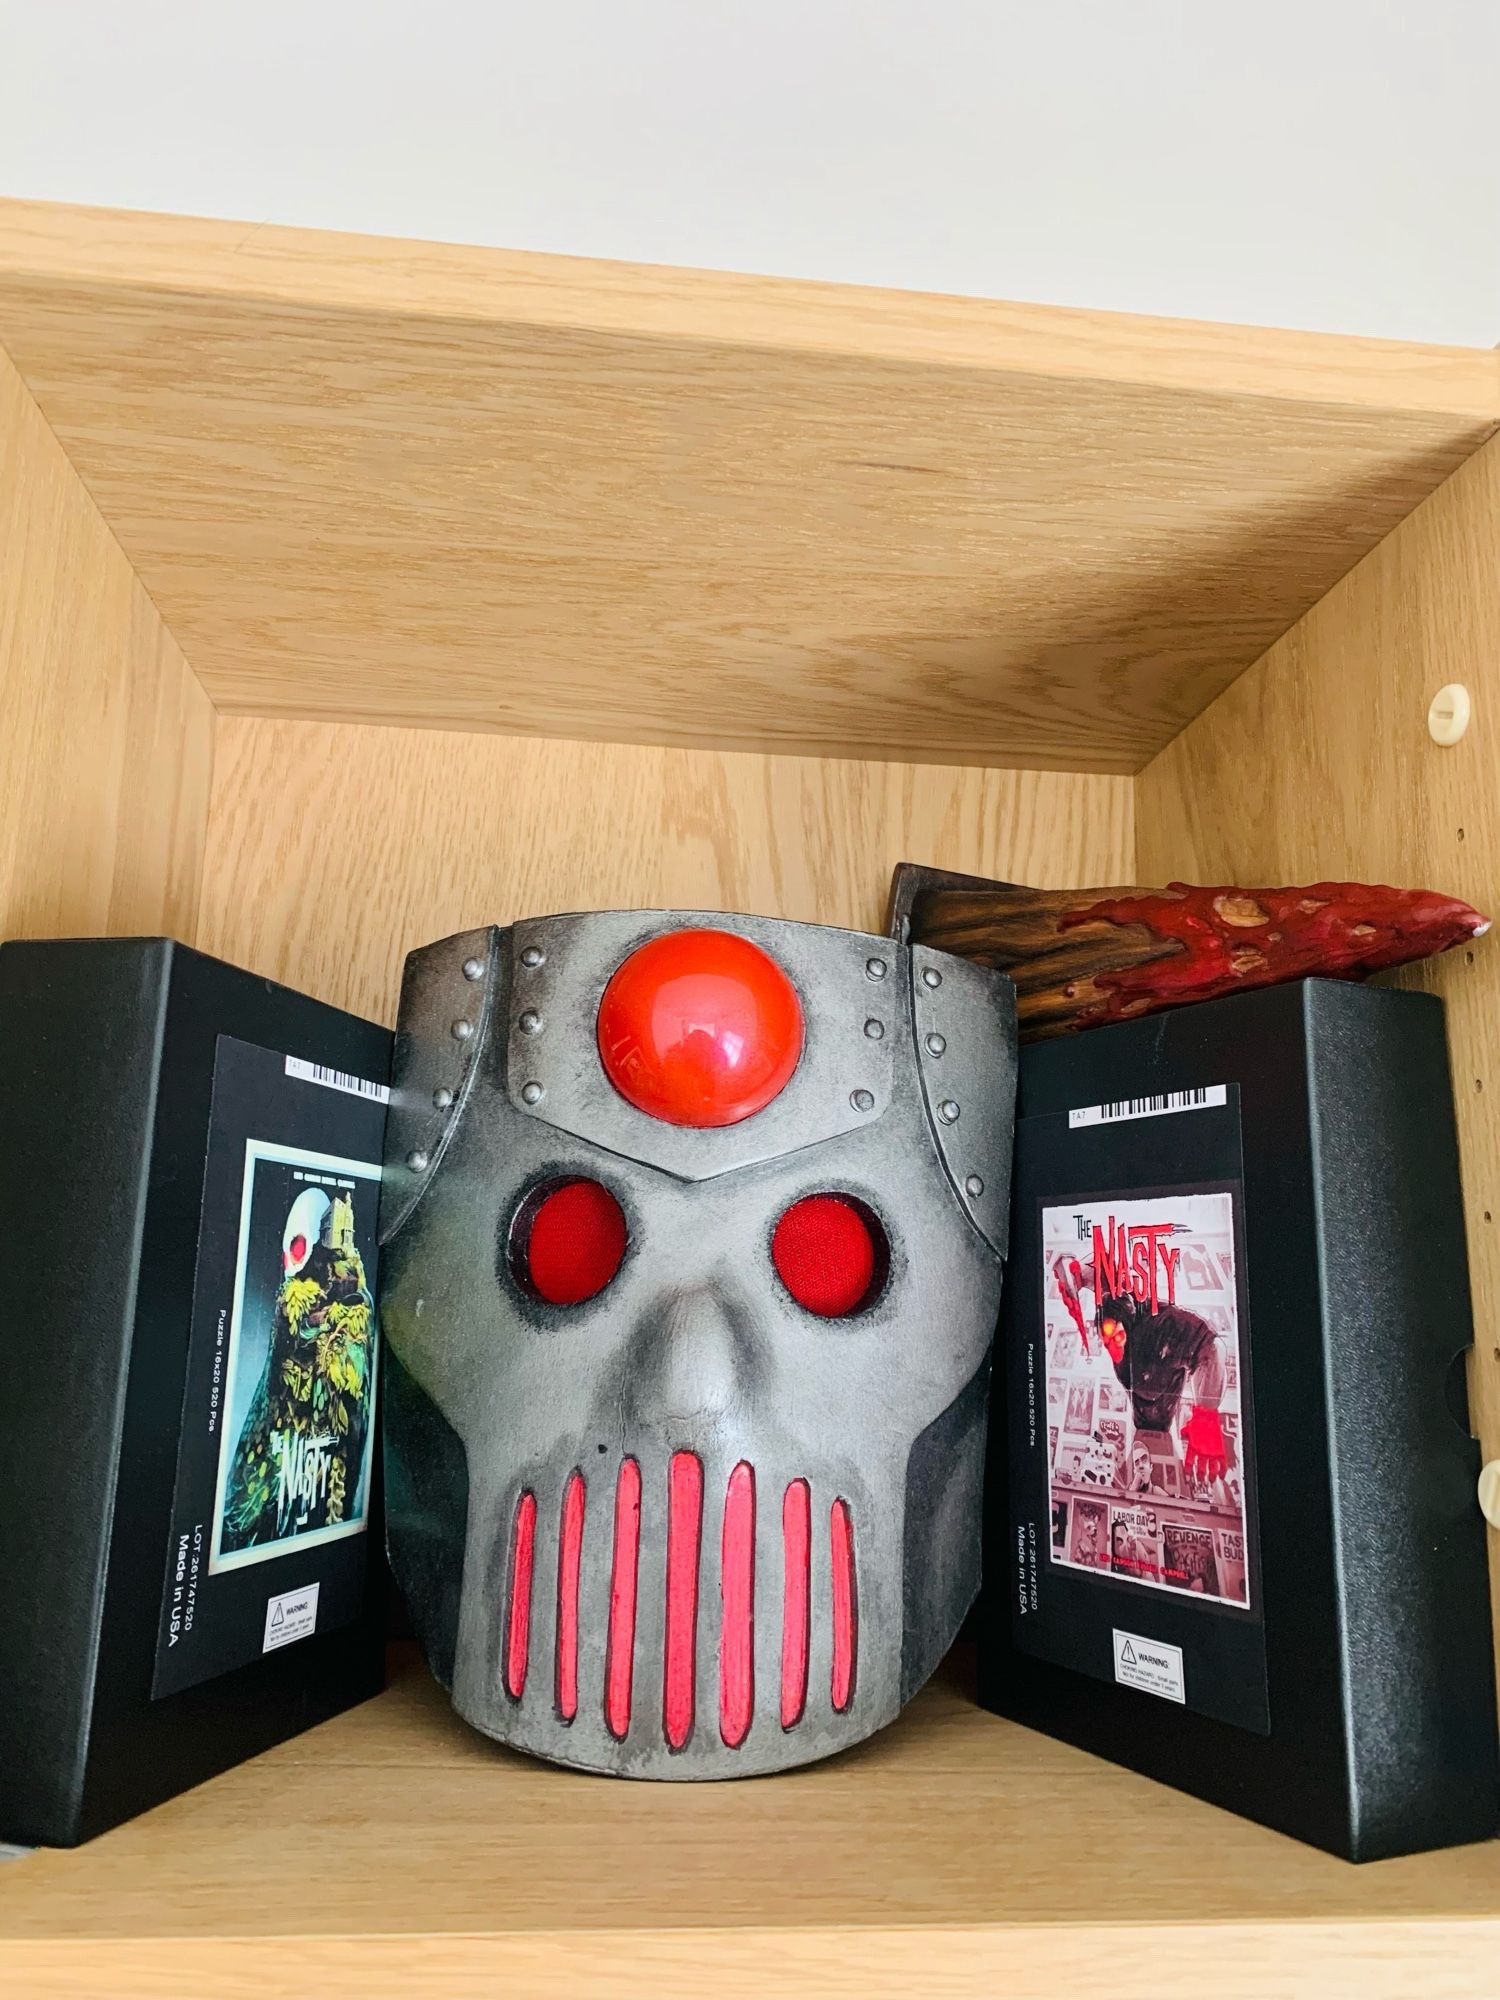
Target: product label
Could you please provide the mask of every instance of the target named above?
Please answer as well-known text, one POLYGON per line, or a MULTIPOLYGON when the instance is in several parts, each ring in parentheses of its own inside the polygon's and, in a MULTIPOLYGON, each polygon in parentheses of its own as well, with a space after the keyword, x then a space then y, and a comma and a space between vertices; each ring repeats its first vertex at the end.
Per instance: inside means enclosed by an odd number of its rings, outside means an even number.
POLYGON ((1219 1085, 1176 1091, 1071 1110, 1068 1115, 1070 1129, 1174 1114, 1180 1112, 1220 1107, 1227 1102, 1226 1086, 1219 1085))
POLYGON ((1180 1647, 1149 1639, 1116 1628, 1113 1633, 1115 1678, 1121 1684, 1180 1703, 1185 1703, 1183 1655, 1180 1647))
POLYGON ((316 1627, 319 1585, 314 1583, 298 1591, 273 1595, 267 1602, 262 1652, 267 1652, 311 1635, 316 1627))
POLYGON ((390 1086, 299 1058, 288 1056, 285 1060, 285 1075, 358 1096, 366 1097, 382 1105, 388 1105, 390 1100, 390 1086))
POLYGON ((322 1599, 322 1630, 353 1621, 362 1601, 376 1419, 376 1225, 385 1112, 380 1085, 322 1087, 337 1073, 226 1037, 219 1037, 176 1485, 153 1693, 157 1697, 194 1685, 313 1631, 322 1599))

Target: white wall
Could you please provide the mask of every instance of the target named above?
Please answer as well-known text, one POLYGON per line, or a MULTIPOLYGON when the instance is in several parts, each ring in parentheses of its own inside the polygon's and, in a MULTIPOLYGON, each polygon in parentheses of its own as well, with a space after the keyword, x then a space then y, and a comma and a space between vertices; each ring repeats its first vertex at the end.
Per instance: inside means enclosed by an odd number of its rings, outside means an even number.
POLYGON ((1500 342, 1500 0, 845 0, 407 0, 0 0, 0 193, 1141 311, 1485 345, 1500 342))

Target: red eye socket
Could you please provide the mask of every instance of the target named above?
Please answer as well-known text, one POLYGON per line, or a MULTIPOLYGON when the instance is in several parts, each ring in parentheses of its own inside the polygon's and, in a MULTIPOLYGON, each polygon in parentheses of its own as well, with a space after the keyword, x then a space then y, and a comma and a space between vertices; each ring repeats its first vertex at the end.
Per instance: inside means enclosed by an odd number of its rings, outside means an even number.
POLYGON ((885 1279, 889 1254, 884 1231, 872 1211, 851 1196, 819 1193, 799 1200, 783 1213, 772 1234, 771 1253, 778 1275, 794 1299, 809 1312, 828 1318, 850 1315, 873 1303, 885 1279))
POLYGON ((624 1256, 628 1235, 623 1212, 612 1193, 595 1181, 579 1179, 557 1185, 529 1198, 518 1215, 511 1244, 512 1266, 521 1282, 546 1303, 562 1306, 578 1304, 600 1293, 616 1275, 624 1256))

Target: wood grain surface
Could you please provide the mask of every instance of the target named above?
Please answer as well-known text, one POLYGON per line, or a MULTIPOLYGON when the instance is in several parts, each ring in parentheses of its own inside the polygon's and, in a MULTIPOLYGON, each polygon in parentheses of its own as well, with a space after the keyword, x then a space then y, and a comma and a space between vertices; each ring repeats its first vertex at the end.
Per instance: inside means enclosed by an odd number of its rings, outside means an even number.
POLYGON ((0 937, 146 933, 191 936, 195 924, 214 720, 207 698, 15 370, 0 352, 0 937))
POLYGON ((1147 1926, 1131 1922, 1041 1929, 1024 1921, 940 1929, 873 1924, 860 1927, 575 1931, 392 1937, 378 1933, 288 1940, 261 1931, 211 1939, 24 1942, 9 1948, 7 2000, 160 2000, 164 1991, 215 2000, 353 2000, 628 2000, 681 1991, 699 2000, 867 2000, 867 1995, 920 1996, 926 2000, 1048 2000, 1098 1992, 1113 2000, 1166 2000, 1166 1995, 1254 2000, 1492 2000, 1497 1931, 1493 1920, 1147 1926))
POLYGON ((658 905, 744 911, 879 930, 888 875, 897 860, 916 853, 974 872, 1108 879, 1128 863, 1134 839, 1128 778, 810 759, 220 717, 198 938, 201 948, 383 1021, 393 1018, 403 958, 412 947, 477 924, 558 910, 658 905))
MULTIPOLYGON (((1249 879, 1296 879, 1348 870, 1369 880, 1437 887, 1493 912, 1500 892, 1500 443, 1486 445, 1143 773, 1137 784, 1138 866, 1142 873, 1249 879), (1425 719, 1432 695, 1453 680, 1467 685, 1474 705, 1472 725, 1459 745, 1442 749, 1430 739, 1425 719)), ((1471 1415, 1487 1457, 1500 1456, 1500 932, 1387 978, 1442 994, 1446 1001, 1463 1169, 1477 1338, 1470 1366, 1471 1415)), ((1497 1648, 1500 1644, 1500 1533, 1491 1533, 1497 1648)))
POLYGON ((15 203, 0 205, 0 335, 216 704, 249 712, 845 756, 1135 771, 1500 422, 1500 358, 1488 353, 1240 329, 15 203))
POLYGON ((197 1968, 201 1992, 320 1993, 477 1992, 487 1976, 509 1993, 752 1993, 1123 1994, 1302 1995, 1312 1990, 1360 1996, 1479 1995, 1500 1957, 1500 1844, 1356 1868, 979 1711, 957 1660, 879 1737, 823 1765, 745 1784, 647 1785, 570 1774, 496 1747, 460 1724, 422 1667, 406 1662, 386 1695, 68 1854, 40 1854, 0 1870, 0 1956, 27 1991, 153 1995, 151 1980, 197 1968))

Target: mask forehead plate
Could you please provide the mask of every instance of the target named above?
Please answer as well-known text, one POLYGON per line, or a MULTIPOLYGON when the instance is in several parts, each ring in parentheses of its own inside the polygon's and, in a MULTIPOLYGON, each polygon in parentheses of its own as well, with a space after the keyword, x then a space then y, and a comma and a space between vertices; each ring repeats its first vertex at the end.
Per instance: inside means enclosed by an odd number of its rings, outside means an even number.
POLYGON ((542 918, 512 926, 506 1089, 514 1109, 548 1126, 689 1181, 708 1179, 878 1121, 891 1102, 893 1056, 903 999, 898 948, 885 939, 831 928, 701 912, 639 911, 542 918), (796 1070, 772 1103, 736 1124, 710 1129, 667 1124, 630 1104, 611 1084, 598 1054, 596 1024, 600 1001, 614 971, 638 946, 667 931, 707 927, 747 938, 775 958, 801 996, 816 995, 816 1007, 807 1009, 805 1043, 796 1070))

